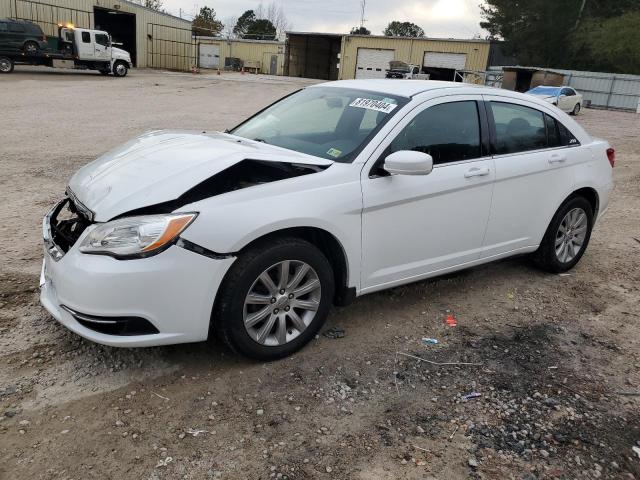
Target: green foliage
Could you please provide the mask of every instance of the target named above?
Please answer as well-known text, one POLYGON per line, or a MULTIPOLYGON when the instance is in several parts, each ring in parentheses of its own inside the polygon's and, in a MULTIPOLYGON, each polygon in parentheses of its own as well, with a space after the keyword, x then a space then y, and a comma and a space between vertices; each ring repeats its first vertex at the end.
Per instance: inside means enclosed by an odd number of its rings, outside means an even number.
POLYGON ((164 12, 163 5, 163 0, 144 0, 144 4, 143 5, 148 8, 161 12, 164 12))
POLYGON ((257 19, 254 10, 247 10, 239 17, 233 29, 233 33, 241 37, 247 33, 250 27, 257 19))
POLYGON ((636 74, 640 74, 640 12, 632 12, 600 21, 591 19, 585 22, 575 34, 573 40, 578 52, 575 62, 577 68, 592 70, 636 74))
POLYGON ((363 26, 359 27, 353 27, 350 32, 350 34, 359 35, 370 35, 371 33, 372 32, 365 27, 363 26))
POLYGON ((251 23, 247 31, 243 36, 243 38, 262 40, 274 40, 276 37, 276 28, 270 20, 264 19, 258 19, 251 23))
POLYGON ((415 24, 410 22, 391 21, 382 33, 386 36, 391 36, 414 37, 424 37, 425 34, 424 30, 415 24))
POLYGON ((214 9, 205 6, 201 8, 198 14, 194 19, 192 23, 192 31, 194 35, 203 36, 215 36, 223 29, 223 23, 216 19, 216 14, 214 9))
POLYGON ((486 0, 481 7, 483 20, 479 25, 490 33, 490 38, 504 40, 504 54, 516 56, 520 65, 593 70, 604 70, 615 72, 638 71, 639 65, 636 54, 640 46, 637 42, 638 34, 634 32, 633 23, 639 18, 632 12, 640 13, 640 2, 634 0, 530 0, 526 2, 509 0, 486 0), (609 57, 617 59, 613 61, 606 61, 609 57), (637 39, 630 44, 628 39, 637 39), (621 52, 626 49, 626 56, 621 52))

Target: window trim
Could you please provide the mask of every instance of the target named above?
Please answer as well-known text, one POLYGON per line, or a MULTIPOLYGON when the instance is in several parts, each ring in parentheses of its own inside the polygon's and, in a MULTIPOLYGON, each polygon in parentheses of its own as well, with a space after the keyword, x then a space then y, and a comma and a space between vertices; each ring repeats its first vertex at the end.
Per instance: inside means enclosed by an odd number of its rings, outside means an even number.
MULTIPOLYGON (((500 158, 554 150, 564 148, 573 148, 581 145, 579 139, 575 136, 571 130, 552 114, 529 105, 518 103, 508 101, 508 97, 503 97, 499 100, 490 100, 484 99, 484 103, 487 103, 486 109, 489 127, 491 142, 491 156, 494 158, 500 158), (504 103, 523 107, 538 111, 543 114, 543 120, 545 127, 545 134, 547 142, 547 147, 543 148, 506 153, 497 153, 497 133, 491 107, 491 102, 498 103, 504 103), (563 125, 576 140, 577 143, 573 145, 563 145, 551 147, 548 145, 549 141, 547 130, 546 120, 544 120, 545 115, 551 117, 555 122, 563 125)), ((558 126, 558 134, 561 136, 558 126)))
POLYGON ((439 105, 450 103, 455 103, 468 101, 475 102, 478 110, 478 116, 480 131, 480 156, 475 158, 437 164, 432 165, 434 169, 480 161, 485 161, 493 156, 489 148, 490 142, 490 130, 483 98, 481 94, 457 94, 453 95, 445 95, 429 99, 417 105, 405 114, 380 141, 364 164, 364 171, 369 164, 367 175, 370 180, 383 177, 376 173, 383 155, 391 143, 413 119, 427 109, 439 105))

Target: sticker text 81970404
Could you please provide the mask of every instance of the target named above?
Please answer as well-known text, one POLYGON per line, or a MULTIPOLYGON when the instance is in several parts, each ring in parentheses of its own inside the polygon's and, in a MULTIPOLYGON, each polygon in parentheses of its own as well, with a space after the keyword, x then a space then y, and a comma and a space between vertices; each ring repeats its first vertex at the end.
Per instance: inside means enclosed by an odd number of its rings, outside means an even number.
POLYGON ((378 100, 363 98, 357 98, 348 105, 352 107, 363 108, 380 112, 389 113, 394 110, 397 106, 397 104, 386 102, 382 100, 378 100))

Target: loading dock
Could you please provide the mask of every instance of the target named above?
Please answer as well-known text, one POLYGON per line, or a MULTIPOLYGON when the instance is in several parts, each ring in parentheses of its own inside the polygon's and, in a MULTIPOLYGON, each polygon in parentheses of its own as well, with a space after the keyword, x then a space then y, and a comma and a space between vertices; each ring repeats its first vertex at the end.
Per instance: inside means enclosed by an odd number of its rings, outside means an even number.
POLYGON ((287 37, 285 59, 284 74, 289 76, 330 80, 337 80, 339 76, 339 66, 342 41, 342 35, 338 34, 308 33, 289 33, 287 37))
POLYGON ((110 33, 115 44, 122 43, 117 46, 129 52, 134 66, 137 66, 136 43, 136 14, 132 13, 99 7, 94 7, 94 20, 95 28, 99 30, 104 30, 110 33))

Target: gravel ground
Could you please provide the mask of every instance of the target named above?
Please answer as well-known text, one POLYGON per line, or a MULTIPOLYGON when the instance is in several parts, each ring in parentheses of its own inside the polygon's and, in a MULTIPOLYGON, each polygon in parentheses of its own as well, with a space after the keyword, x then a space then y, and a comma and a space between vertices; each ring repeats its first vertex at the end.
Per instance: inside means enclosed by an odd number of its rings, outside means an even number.
POLYGON ((3 112, 0 134, 2 249, 0 256, 0 479, 209 479, 327 478, 352 479, 484 479, 603 478, 640 479, 640 431, 640 195, 640 114, 586 110, 577 119, 594 135, 607 138, 617 148, 616 187, 609 212, 598 225, 586 255, 569 275, 545 275, 521 257, 364 297, 331 313, 327 326, 345 329, 345 338, 320 337, 296 356, 269 365, 240 359, 215 343, 131 350, 104 347, 87 342, 59 326, 38 304, 37 289, 41 257, 41 216, 63 193, 66 180, 80 166, 138 133, 158 128, 224 129, 277 98, 311 82, 305 80, 243 75, 191 75, 139 70, 122 80, 92 74, 22 68, 1 79, 0 100, 3 112), (423 346, 422 337, 438 337, 439 345, 423 346), (443 322, 449 314, 458 319, 455 328, 443 322), (438 365, 426 362, 465 362, 473 365, 438 365))

